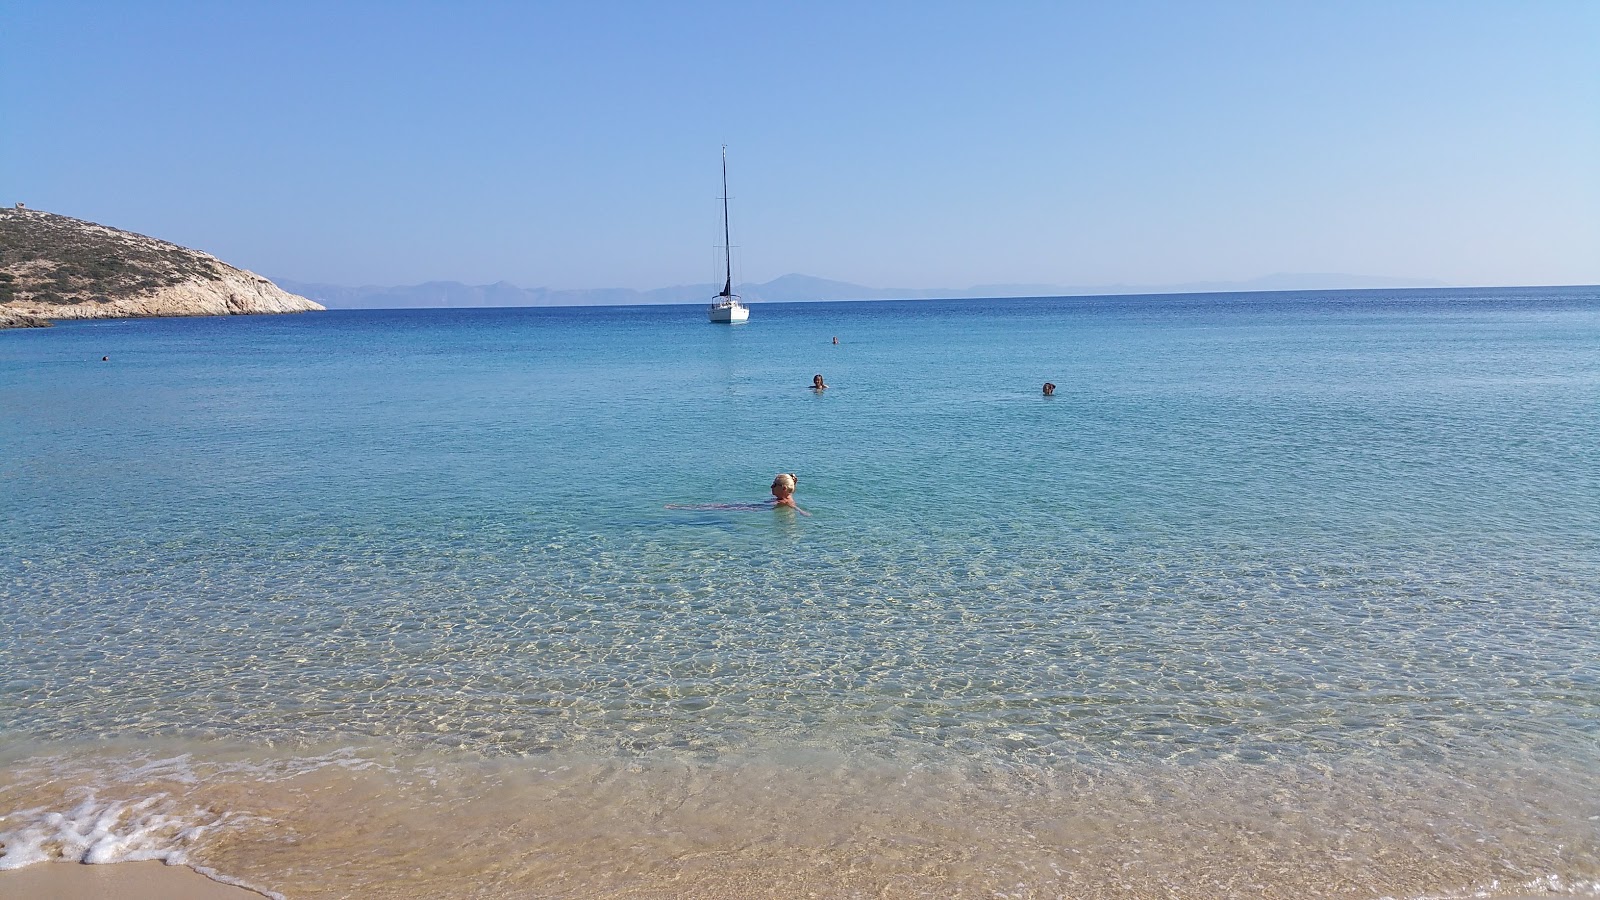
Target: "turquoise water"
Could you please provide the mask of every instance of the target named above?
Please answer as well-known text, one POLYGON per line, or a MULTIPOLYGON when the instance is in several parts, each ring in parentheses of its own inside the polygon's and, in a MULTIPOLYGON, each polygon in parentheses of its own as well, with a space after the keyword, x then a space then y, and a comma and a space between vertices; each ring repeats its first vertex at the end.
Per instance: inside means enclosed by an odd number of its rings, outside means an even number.
MULTIPOLYGON (((0 339, 0 735, 17 745, 0 812, 38 794, 41 771, 75 771, 102 798, 112 776, 176 754, 202 767, 240 753, 258 767, 347 753, 391 767, 489 765, 688 766, 705 779, 821 753, 834 778, 807 791, 861 793, 851 774, 886 767, 1007 780, 927 795, 1040 800, 1040 781, 1094 779, 1120 786, 1091 806, 1099 822, 1154 790, 1237 803, 1239 817, 1271 817, 1247 795, 1253 782, 1321 775, 1357 794, 1380 837, 1330 882, 1417 896, 1502 884, 1589 892, 1600 875, 1600 605, 1600 289, 1568 288, 757 305, 747 326, 711 327, 697 307, 328 312, 301 316, 65 323, 0 339), (1415 884, 1371 861, 1417 844, 1414 814, 1471 819, 1492 845, 1445 837, 1415 884), (799 474, 798 504, 811 513, 667 507, 760 502, 777 471, 799 474)), ((1124 889, 1029 867, 1075 840, 1031 835, 1026 890, 1182 895, 1183 867, 1124 889)), ((1338 828, 1274 840, 1299 871, 1331 852, 1338 828)), ((975 867, 944 888, 986 896, 1014 874, 975 867)), ((1139 834, 1180 862, 1194 824, 1139 834)), ((575 895, 634 888, 592 881, 542 889, 575 895)), ((1225 881, 1192 896, 1263 896, 1225 881)), ((8 847, 46 847, 13 822, 8 847)), ((261 885, 272 869, 233 857, 261 885)))

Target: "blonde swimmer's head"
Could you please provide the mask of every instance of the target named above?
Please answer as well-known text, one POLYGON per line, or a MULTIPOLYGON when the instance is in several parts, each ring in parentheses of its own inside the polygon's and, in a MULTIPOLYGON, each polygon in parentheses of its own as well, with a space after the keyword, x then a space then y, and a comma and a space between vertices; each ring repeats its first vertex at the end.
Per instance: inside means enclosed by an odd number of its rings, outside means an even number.
POLYGON ((809 517, 810 513, 798 507, 793 498, 798 479, 797 475, 790 473, 780 473, 774 477, 771 488, 774 499, 773 504, 775 509, 782 508, 793 509, 801 515, 809 517))

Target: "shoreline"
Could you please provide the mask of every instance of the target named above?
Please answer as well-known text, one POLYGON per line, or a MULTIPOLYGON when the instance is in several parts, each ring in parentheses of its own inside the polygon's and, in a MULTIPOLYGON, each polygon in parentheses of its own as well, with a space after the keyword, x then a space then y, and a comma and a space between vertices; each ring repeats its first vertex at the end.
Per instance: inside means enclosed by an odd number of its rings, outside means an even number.
POLYGON ((0 759, 0 839, 17 869, 0 872, 0 896, 79 898, 167 896, 196 900, 318 896, 648 897, 911 896, 986 897, 1010 889, 1065 896, 1294 898, 1332 895, 1398 898, 1600 896, 1592 858, 1591 779, 1566 767, 1479 766, 1476 779, 1431 767, 1209 764, 1046 768, 1002 765, 940 766, 927 759, 877 760, 849 753, 797 750, 710 761, 675 756, 491 758, 470 754, 404 752, 398 747, 269 753, 187 743, 0 759))
MULTIPOLYGON (((283 895, 217 881, 188 866, 147 860, 143 861, 94 864, 63 861, 36 864, 19 869, 0 871, 0 896, 47 900, 263 900, 292 900, 283 895)), ((710 900, 730 900, 750 896, 765 896, 754 883, 726 885, 723 890, 692 894, 710 900)), ((437 896, 522 896, 521 892, 488 895, 470 873, 458 873, 454 881, 460 892, 437 896)), ((1465 895, 1486 900, 1548 900, 1552 897, 1588 895, 1578 893, 1502 894, 1477 890, 1465 895)), ((671 896, 675 883, 669 881, 643 891, 646 896, 671 896)), ((900 884, 912 895, 919 893, 916 883, 900 884)), ((599 896, 612 893, 601 888, 592 893, 577 896, 599 896)))
POLYGON ((54 324, 46 318, 36 315, 8 309, 0 305, 0 329, 44 328, 50 327, 54 324))
POLYGON ((0 871, 0 896, 49 900, 260 900, 274 895, 215 880, 188 866, 146 860, 100 864, 60 861, 36 864, 13 870, 0 871))

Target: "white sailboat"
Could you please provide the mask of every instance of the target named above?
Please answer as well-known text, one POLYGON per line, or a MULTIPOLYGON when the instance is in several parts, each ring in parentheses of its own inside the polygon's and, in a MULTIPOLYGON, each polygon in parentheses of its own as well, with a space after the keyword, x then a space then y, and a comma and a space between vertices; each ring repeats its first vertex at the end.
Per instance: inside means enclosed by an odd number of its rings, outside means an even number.
POLYGON ((725 285, 708 309, 709 321, 713 323, 735 324, 746 322, 749 317, 749 309, 742 302, 740 297, 731 290, 731 242, 729 238, 726 145, 722 149, 723 185, 724 225, 725 285))

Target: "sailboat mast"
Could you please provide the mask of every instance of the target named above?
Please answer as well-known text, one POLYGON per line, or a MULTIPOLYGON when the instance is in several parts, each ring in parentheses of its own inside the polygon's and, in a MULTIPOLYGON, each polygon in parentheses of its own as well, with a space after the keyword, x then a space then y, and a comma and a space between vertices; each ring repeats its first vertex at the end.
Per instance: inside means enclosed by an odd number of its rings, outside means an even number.
POLYGON ((726 153, 726 145, 722 145, 723 200, 724 206, 724 224, 725 240, 724 244, 726 277, 724 288, 720 296, 731 296, 731 244, 728 220, 728 199, 726 153))

